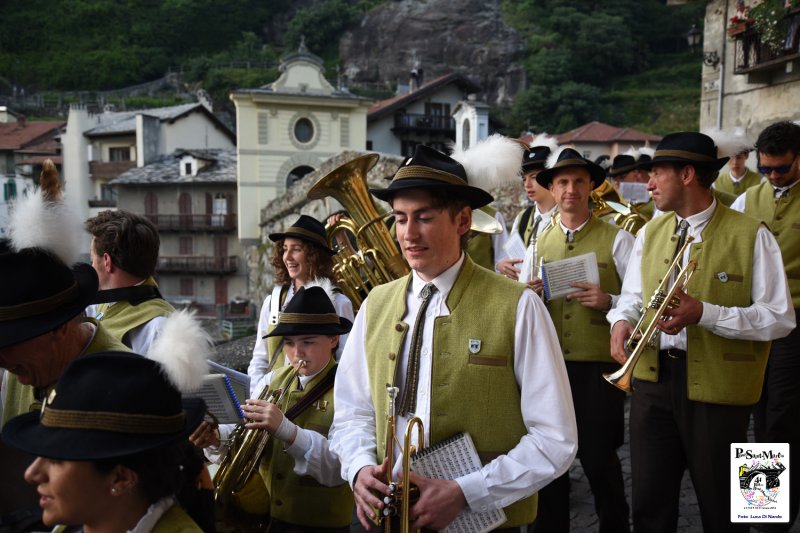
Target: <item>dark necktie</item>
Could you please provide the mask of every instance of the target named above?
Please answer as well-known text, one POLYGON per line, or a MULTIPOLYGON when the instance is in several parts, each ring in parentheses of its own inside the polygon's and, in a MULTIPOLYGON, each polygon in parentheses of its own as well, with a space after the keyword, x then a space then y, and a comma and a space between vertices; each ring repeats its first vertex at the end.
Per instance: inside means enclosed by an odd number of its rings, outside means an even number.
POLYGON ((432 294, 437 290, 435 284, 427 283, 420 292, 420 296, 423 300, 416 318, 414 327, 408 356, 405 385, 400 404, 400 416, 414 413, 416 408, 416 401, 419 378, 420 354, 422 346, 423 328, 426 315, 426 311, 431 299, 432 294))
MULTIPOLYGON (((684 244, 685 244, 689 225, 685 219, 680 221, 677 229, 680 231, 679 236, 677 244, 673 256, 673 260, 677 255, 684 244)), ((682 261, 682 259, 676 264, 675 271, 676 276, 680 273, 682 261)))
POLYGON ((537 239, 537 234, 539 225, 541 221, 541 215, 536 215, 530 236, 529 243, 531 245, 535 243, 537 239))
POLYGON ((788 188, 782 190, 776 189, 775 188, 774 195, 775 199, 783 198, 787 197, 790 189, 788 188))
POLYGON ((574 242, 574 236, 576 232, 568 230, 566 234, 566 241, 567 243, 571 243, 574 242))

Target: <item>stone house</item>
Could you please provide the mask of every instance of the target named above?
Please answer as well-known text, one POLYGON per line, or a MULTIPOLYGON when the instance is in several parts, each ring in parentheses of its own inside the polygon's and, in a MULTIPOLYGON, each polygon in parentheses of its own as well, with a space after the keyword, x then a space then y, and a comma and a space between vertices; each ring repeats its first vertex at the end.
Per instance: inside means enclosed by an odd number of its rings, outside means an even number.
POLYGON ((117 207, 147 216, 159 229, 161 244, 157 275, 162 293, 167 300, 179 306, 191 306, 200 310, 202 314, 215 314, 221 305, 230 310, 232 301, 241 301, 246 293, 246 266, 242 260, 243 250, 236 233, 237 224, 236 205, 236 156, 234 150, 207 149, 203 150, 176 150, 171 155, 162 156, 143 166, 129 169, 110 181, 109 185, 117 191, 117 207))
MULTIPOLYGON (((771 46, 752 24, 731 22, 737 14, 737 0, 710 0, 706 4, 702 49, 703 61, 700 118, 700 130, 715 127, 727 130, 742 126, 749 137, 754 138, 768 125, 781 120, 800 121, 800 8, 775 11, 781 30, 779 35, 775 35, 771 46)), ((749 8, 760 2, 748 0, 744 4, 749 8)))
POLYGON ((586 158, 592 160, 602 155, 608 155, 612 158, 626 151, 630 148, 639 148, 647 146, 654 147, 661 140, 660 136, 650 134, 630 128, 620 128, 597 121, 593 121, 556 136, 560 145, 571 145, 586 158))
MULTIPOLYGON (((94 115, 83 106, 73 105, 70 109, 65 133, 62 137, 64 161, 65 199, 84 219, 93 216, 101 210, 115 207, 117 203, 116 192, 109 182, 125 171, 143 166, 179 149, 235 149, 236 135, 201 102, 167 107, 119 112, 107 111, 94 115)), ((88 253, 89 240, 87 236, 84 246, 88 253)))

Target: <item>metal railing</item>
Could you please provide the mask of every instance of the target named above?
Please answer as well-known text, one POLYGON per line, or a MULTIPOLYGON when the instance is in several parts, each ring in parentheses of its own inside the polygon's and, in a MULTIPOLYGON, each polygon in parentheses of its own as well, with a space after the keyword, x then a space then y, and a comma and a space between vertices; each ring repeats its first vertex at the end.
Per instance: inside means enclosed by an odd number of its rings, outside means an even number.
POLYGON ((202 214, 198 215, 180 214, 176 215, 146 214, 145 217, 155 224, 159 231, 164 232, 168 231, 185 232, 201 231, 206 232, 221 232, 232 231, 237 228, 237 214, 202 214))
POLYGON ((455 121, 452 117, 440 115, 410 114, 411 113, 399 113, 394 116, 394 128, 400 130, 434 131, 455 132, 455 121))
POLYGON ((220 257, 208 256, 161 256, 158 258, 157 271, 161 273, 211 274, 232 274, 238 271, 239 259, 237 256, 220 257))

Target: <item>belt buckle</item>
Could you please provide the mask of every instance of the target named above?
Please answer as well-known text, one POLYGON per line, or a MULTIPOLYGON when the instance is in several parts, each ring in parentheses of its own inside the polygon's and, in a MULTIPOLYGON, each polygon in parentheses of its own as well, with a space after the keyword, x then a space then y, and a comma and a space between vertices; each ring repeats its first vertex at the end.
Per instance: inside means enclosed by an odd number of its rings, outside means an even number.
POLYGON ((666 352, 668 356, 669 357, 673 359, 680 359, 680 357, 672 353, 672 349, 667 349, 666 352))

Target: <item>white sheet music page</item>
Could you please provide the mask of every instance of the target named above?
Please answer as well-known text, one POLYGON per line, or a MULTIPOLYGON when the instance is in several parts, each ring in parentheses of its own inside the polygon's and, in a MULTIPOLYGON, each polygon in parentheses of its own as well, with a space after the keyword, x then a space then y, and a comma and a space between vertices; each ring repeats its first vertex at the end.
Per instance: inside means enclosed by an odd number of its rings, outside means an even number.
POLYGON ((582 290, 571 286, 572 283, 585 282, 599 284, 599 274, 595 252, 591 252, 574 257, 542 264, 542 269, 544 285, 544 291, 547 301, 562 297, 570 293, 582 290))

